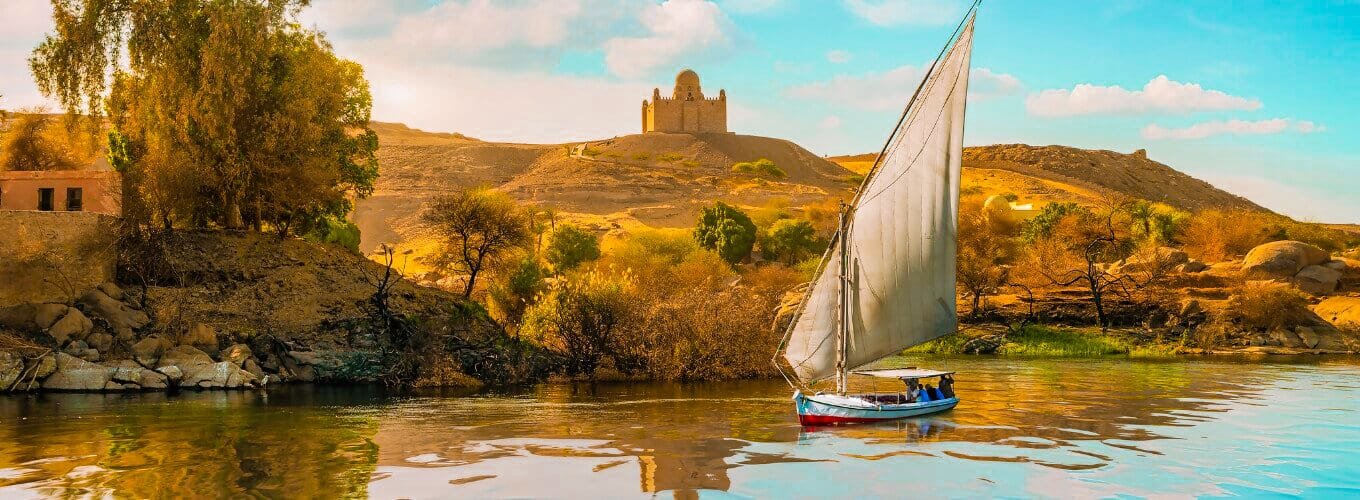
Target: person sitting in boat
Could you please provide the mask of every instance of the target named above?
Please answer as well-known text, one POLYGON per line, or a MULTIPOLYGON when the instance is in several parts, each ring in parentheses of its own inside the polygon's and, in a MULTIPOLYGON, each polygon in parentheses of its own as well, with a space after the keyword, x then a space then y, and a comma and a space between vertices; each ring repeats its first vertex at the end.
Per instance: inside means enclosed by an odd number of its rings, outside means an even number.
POLYGON ((920 389, 918 379, 904 377, 901 379, 907 386, 907 390, 904 403, 914 403, 920 395, 920 389))
POLYGON ((952 398, 956 396, 953 389, 953 380, 952 375, 943 375, 941 377, 939 389, 941 394, 944 398, 952 398))

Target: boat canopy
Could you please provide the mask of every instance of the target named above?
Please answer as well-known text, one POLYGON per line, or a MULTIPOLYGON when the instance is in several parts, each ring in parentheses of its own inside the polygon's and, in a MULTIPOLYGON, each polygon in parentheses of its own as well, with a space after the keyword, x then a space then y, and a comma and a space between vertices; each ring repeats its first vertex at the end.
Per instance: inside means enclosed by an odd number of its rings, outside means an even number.
POLYGON ((945 375, 951 375, 956 372, 950 371, 940 371, 927 369, 908 368, 904 369, 892 369, 862 370, 854 371, 853 374, 884 378, 930 378, 939 377, 945 375))

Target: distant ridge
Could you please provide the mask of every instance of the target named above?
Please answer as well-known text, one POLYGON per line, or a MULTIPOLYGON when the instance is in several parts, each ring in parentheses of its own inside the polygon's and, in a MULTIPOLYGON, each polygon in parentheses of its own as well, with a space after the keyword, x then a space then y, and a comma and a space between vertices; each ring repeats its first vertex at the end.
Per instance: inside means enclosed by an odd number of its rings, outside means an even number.
MULTIPOLYGON (((1219 208, 1270 211, 1253 202, 1178 171, 1164 164, 1148 159, 1144 149, 1128 154, 1105 150, 1089 150, 1057 145, 1033 146, 1019 143, 964 148, 963 159, 965 169, 1009 171, 1036 179, 1096 192, 1111 192, 1162 203, 1188 210, 1219 208)), ((862 154, 831 158, 856 170, 867 168, 877 154, 862 154)))

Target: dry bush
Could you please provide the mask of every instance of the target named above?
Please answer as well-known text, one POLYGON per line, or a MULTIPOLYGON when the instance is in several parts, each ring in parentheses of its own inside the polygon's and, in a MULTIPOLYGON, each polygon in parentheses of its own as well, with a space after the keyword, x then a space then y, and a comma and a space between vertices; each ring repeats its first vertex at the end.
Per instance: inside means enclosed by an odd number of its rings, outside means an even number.
POLYGON ((1267 283, 1248 283, 1234 289, 1227 308, 1228 319, 1241 328, 1256 330, 1268 330, 1289 327, 1308 323, 1313 314, 1308 307, 1307 296, 1289 286, 1267 283))
POLYGON ((1191 255, 1205 262, 1219 262, 1242 256, 1256 246, 1270 241, 1268 214, 1246 210, 1227 210, 1211 209, 1199 212, 1192 217, 1186 226, 1181 239, 1184 243, 1183 248, 1191 255))

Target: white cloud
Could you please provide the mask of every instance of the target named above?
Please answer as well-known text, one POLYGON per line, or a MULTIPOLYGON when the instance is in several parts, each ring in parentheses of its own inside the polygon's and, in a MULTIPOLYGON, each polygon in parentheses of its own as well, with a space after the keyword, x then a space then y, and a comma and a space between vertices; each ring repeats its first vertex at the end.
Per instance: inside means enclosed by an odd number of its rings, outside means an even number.
POLYGON ((842 121, 840 117, 833 115, 828 115, 819 122, 818 127, 822 129, 835 129, 841 127, 842 121))
POLYGON ((834 64, 842 64, 850 62, 852 58, 852 54, 848 51, 836 49, 828 51, 825 56, 827 61, 834 64))
POLYGON ((1201 139, 1219 135, 1264 135, 1277 134, 1292 131, 1305 134, 1325 131, 1325 127, 1310 121, 1297 121, 1281 118, 1247 121, 1235 119, 1224 121, 1210 121, 1198 123, 1182 128, 1168 128, 1155 124, 1149 124, 1142 129, 1141 134, 1143 138, 1151 140, 1180 140, 1201 139))
POLYGON ((1186 113, 1206 111, 1255 110, 1262 107, 1260 100, 1230 95, 1218 90, 1206 90, 1198 84, 1176 82, 1162 74, 1150 81, 1140 90, 1128 90, 1118 86, 1103 86, 1088 84, 1078 84, 1072 89, 1049 89, 1027 96, 1026 109, 1031 115, 1045 117, 1061 117, 1104 114, 1142 114, 1155 112, 1186 113))
MULTIPOLYGON (((902 66, 888 71, 854 76, 840 75, 829 81, 806 84, 789 88, 785 91, 789 97, 824 101, 835 104, 873 111, 901 110, 926 73, 924 67, 902 66)), ((975 68, 970 74, 969 99, 976 100, 1016 94, 1022 87, 1021 82, 1012 75, 994 72, 986 68, 975 68)))
POLYGON ((766 12, 783 5, 784 0, 720 0, 721 5, 726 10, 737 13, 748 14, 766 12))
POLYGON ((845 7, 853 14, 879 26, 922 25, 933 25, 948 24, 957 21, 964 4, 958 0, 844 0, 845 7))
POLYGON ((716 49, 733 47, 733 34, 736 29, 730 20, 714 2, 701 0, 668 0, 662 3, 645 6, 638 18, 649 34, 636 37, 617 37, 606 41, 604 45, 606 65, 612 73, 626 78, 646 75, 659 68, 673 65, 683 59, 694 59, 716 49))

